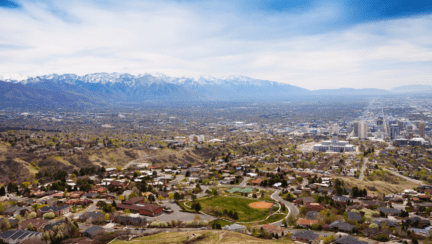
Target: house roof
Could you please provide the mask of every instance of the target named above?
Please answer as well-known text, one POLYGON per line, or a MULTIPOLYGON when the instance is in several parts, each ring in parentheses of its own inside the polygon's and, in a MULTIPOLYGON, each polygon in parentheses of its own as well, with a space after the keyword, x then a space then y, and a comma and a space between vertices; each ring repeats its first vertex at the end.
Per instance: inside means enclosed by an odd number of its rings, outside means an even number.
POLYGON ((294 237, 299 238, 303 238, 311 241, 316 239, 320 236, 317 234, 316 234, 310 230, 305 230, 307 231, 300 231, 293 234, 294 237))
POLYGON ((95 233, 100 230, 103 230, 103 228, 99 226, 93 226, 83 231, 82 233, 87 233, 92 236, 94 236, 95 233))
POLYGON ((0 233, 0 238, 4 239, 21 240, 27 237, 35 237, 37 236, 41 237, 42 235, 42 233, 37 232, 33 231, 21 230, 10 230, 0 233))
POLYGON ((350 224, 345 222, 335 221, 328 226, 331 228, 336 228, 343 231, 350 231, 356 227, 350 224))
POLYGON ((380 207, 379 209, 378 207, 378 211, 380 211, 386 214, 399 214, 401 211, 399 209, 389 208, 384 207, 380 207))
POLYGON ((317 220, 301 219, 298 219, 296 223, 302 225, 308 225, 310 226, 314 224, 318 224, 320 222, 317 220))
POLYGON ((34 228, 38 229, 45 225, 49 223, 49 221, 45 219, 28 219, 30 220, 25 220, 20 223, 21 228, 26 229, 30 223, 31 223, 34 228))
POLYGON ((338 238, 335 242, 335 243, 340 244, 367 244, 368 242, 363 241, 359 241, 359 240, 351 236, 345 236, 338 238))
POLYGON ((350 198, 343 196, 333 196, 333 200, 339 202, 346 202, 350 200, 350 198))
POLYGON ((135 204, 139 202, 143 201, 147 198, 144 196, 138 196, 140 197, 135 197, 128 200, 123 203, 124 204, 130 205, 135 204))
POLYGON ((349 212, 348 211, 347 216, 349 220, 353 220, 354 222, 354 220, 358 222, 362 220, 362 216, 359 214, 351 212, 349 212))
POLYGON ((152 204, 146 204, 146 205, 140 208, 140 209, 145 210, 152 212, 153 212, 160 208, 164 208, 163 206, 152 204))
POLYGON ((380 226, 385 223, 386 225, 390 227, 394 227, 398 226, 398 223, 394 221, 389 220, 385 219, 387 220, 381 220, 383 221, 376 220, 372 222, 375 223, 379 226, 380 226))
POLYGON ((306 212, 306 217, 309 219, 315 219, 317 214, 319 214, 319 212, 315 211, 311 211, 307 213, 306 212))
POLYGON ((61 206, 45 206, 40 209, 41 212, 49 212, 51 210, 54 212, 60 211, 61 210, 66 209, 70 207, 69 205, 65 205, 61 206))

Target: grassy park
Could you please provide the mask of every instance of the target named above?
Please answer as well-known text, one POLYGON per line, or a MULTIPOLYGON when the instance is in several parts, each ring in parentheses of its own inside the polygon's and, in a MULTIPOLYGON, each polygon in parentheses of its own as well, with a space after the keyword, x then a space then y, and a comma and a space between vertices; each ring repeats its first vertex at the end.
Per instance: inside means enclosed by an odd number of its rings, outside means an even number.
MULTIPOLYGON (((265 219, 269 214, 269 209, 255 209, 249 206, 250 203, 257 202, 261 200, 255 199, 251 199, 241 198, 226 196, 217 196, 213 197, 197 200, 200 204, 203 212, 212 215, 217 215, 217 213, 225 212, 224 210, 228 211, 237 212, 238 216, 238 222, 247 222, 261 220, 265 219)), ((190 202, 186 204, 190 204, 190 202)))

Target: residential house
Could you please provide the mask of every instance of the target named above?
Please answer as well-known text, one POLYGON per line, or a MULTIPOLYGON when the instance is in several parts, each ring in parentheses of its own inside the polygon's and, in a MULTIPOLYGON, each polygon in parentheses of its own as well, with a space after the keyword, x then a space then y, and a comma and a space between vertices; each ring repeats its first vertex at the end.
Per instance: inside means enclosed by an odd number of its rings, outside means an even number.
POLYGON ((383 213, 387 217, 388 215, 392 216, 396 216, 400 215, 401 211, 399 209, 383 207, 381 207, 377 209, 379 211, 383 213))
POLYGON ((385 219, 386 220, 378 221, 380 220, 375 220, 372 222, 376 224, 380 227, 385 226, 383 225, 390 227, 397 227, 398 225, 398 223, 397 222, 385 219))
POLYGON ((355 226, 345 222, 341 222, 337 220, 335 221, 329 225, 329 229, 331 230, 335 230, 343 232, 350 233, 355 227, 355 226))
POLYGON ((319 212, 325 209, 325 208, 322 204, 318 203, 312 203, 308 202, 305 204, 306 210, 305 212, 307 213, 311 211, 314 211, 319 212))
POLYGON ((347 219, 350 221, 354 221, 352 222, 356 221, 357 223, 361 223, 362 221, 362 216, 360 214, 351 212, 347 212, 347 219))
POLYGON ((246 231, 246 227, 242 225, 236 224, 235 223, 231 225, 227 225, 223 227, 223 230, 233 231, 236 232, 245 233, 246 231))
POLYGON ((47 224, 49 224, 49 221, 45 219, 29 219, 27 220, 23 220, 19 225, 19 229, 27 229, 29 224, 32 224, 30 225, 34 227, 33 228, 32 230, 38 231, 42 231, 47 224))
POLYGON ((45 213, 48 213, 53 212, 55 215, 57 217, 61 215, 63 215, 72 211, 71 206, 67 205, 62 205, 64 206, 45 206, 40 209, 37 210, 37 215, 38 217, 42 217, 45 213))
POLYGON ((312 243, 318 243, 319 237, 319 235, 310 230, 305 230, 307 231, 301 231, 297 232, 292 235, 292 240, 295 241, 311 244, 312 243))
POLYGON ((368 242, 362 241, 359 240, 354 237, 347 235, 348 236, 343 236, 337 239, 334 243, 337 244, 368 244, 368 242))
POLYGON ((367 229, 364 229, 362 232, 365 236, 371 239, 376 239, 377 235, 387 235, 387 236, 391 235, 391 232, 389 230, 385 230, 376 228, 371 228, 367 229))
POLYGON ((9 208, 5 210, 4 211, 4 215, 8 216, 12 216, 14 217, 18 215, 24 216, 27 211, 27 213, 31 212, 31 210, 30 208, 15 206, 9 208))
POLYGON ((23 241, 35 238, 36 239, 41 239, 42 237, 42 233, 40 232, 31 231, 23 230, 10 230, 0 233, 0 239, 5 243, 14 244, 18 243, 22 243, 23 241))
POLYGON ((250 182, 251 184, 252 185, 259 186, 261 183, 263 179, 262 178, 258 178, 250 182))
POLYGON ((313 224, 317 224, 320 222, 317 220, 313 220, 300 218, 300 219, 297 220, 296 225, 303 228, 310 228, 313 224))
POLYGON ((314 203, 315 201, 313 197, 301 197, 299 198, 298 198, 293 202, 299 204, 314 203))
POLYGON ((311 211, 307 213, 306 214, 306 218, 309 219, 313 220, 317 218, 315 217, 320 213, 316 211, 311 211))
POLYGON ((283 228, 281 228, 275 225, 265 224, 266 225, 262 225, 262 228, 268 233, 272 233, 274 235, 278 235, 280 237, 284 235, 285 233, 285 229, 283 228))
POLYGON ((387 204, 381 201, 375 200, 373 201, 364 201, 363 203, 365 206, 366 207, 370 209, 371 209, 375 206, 381 207, 385 207, 386 205, 387 204))
POLYGON ((417 216, 414 217, 403 219, 403 223, 411 227, 418 228, 422 229, 423 228, 430 226, 430 220, 426 219, 423 219, 417 216))
POLYGON ((102 227, 98 226, 93 226, 83 231, 81 234, 83 237, 87 237, 92 239, 99 233, 103 233, 104 231, 104 229, 102 227))
POLYGON ((139 213, 142 215, 152 216, 152 217, 157 215, 161 213, 165 207, 163 206, 152 204, 146 204, 139 209, 139 213))
POLYGON ((122 225, 142 226, 146 225, 147 219, 139 216, 132 215, 126 216, 128 215, 118 215, 114 217, 114 222, 118 223, 122 225))
POLYGON ((44 226, 43 231, 46 232, 44 231, 54 230, 54 226, 59 226, 64 223, 66 222, 63 220, 53 223, 48 223, 48 224, 44 226))

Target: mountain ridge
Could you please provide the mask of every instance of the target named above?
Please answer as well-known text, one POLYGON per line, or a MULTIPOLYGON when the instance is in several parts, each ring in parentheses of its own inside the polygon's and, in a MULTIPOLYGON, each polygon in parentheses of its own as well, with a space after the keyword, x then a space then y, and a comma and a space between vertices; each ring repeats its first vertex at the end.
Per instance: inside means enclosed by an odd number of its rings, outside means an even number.
MULTIPOLYGON (((407 86, 397 87, 390 90, 371 88, 360 89, 348 88, 310 90, 284 83, 266 80, 255 79, 244 76, 229 76, 225 78, 218 78, 207 76, 202 76, 197 79, 186 77, 175 78, 162 74, 146 74, 133 75, 126 73, 109 73, 104 72, 88 74, 81 76, 73 74, 54 74, 32 77, 21 80, 7 80, 3 83, 8 83, 25 87, 26 94, 8 91, 8 99, 18 99, 17 102, 25 102, 32 101, 37 105, 39 98, 41 104, 49 104, 48 100, 40 98, 41 92, 47 94, 53 92, 51 103, 66 106, 62 99, 70 99, 68 103, 72 104, 74 99, 77 100, 73 106, 82 106, 78 103, 100 105, 117 105, 140 104, 144 102, 209 101, 263 101, 297 99, 304 99, 311 96, 318 97, 338 96, 342 98, 346 96, 365 96, 388 95, 414 92, 420 90, 428 92, 428 86, 407 86), (32 91, 29 89, 37 89, 32 91)), ((4 84, 0 88, 5 90, 4 84)))

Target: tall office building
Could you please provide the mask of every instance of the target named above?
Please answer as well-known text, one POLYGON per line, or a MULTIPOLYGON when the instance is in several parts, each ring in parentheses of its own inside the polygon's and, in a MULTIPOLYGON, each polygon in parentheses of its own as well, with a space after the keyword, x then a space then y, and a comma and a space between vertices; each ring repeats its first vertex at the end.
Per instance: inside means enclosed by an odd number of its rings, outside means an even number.
POLYGON ((397 124, 391 124, 390 127, 390 135, 391 139, 395 139, 397 135, 398 136, 400 134, 399 125, 397 124))
POLYGON ((358 137, 359 126, 358 128, 359 125, 359 122, 357 121, 355 121, 353 126, 354 132, 354 136, 358 137))
POLYGON ((377 122, 377 124, 378 126, 383 125, 383 117, 379 116, 381 117, 378 117, 377 122))
POLYGON ((398 121, 399 129, 401 132, 404 128, 404 122, 402 121, 398 121))
POLYGON ((358 124, 358 138, 361 139, 367 139, 367 125, 365 121, 360 121, 358 124))
POLYGON ((419 123, 419 135, 421 138, 425 138, 425 121, 424 123, 423 121, 419 123))

